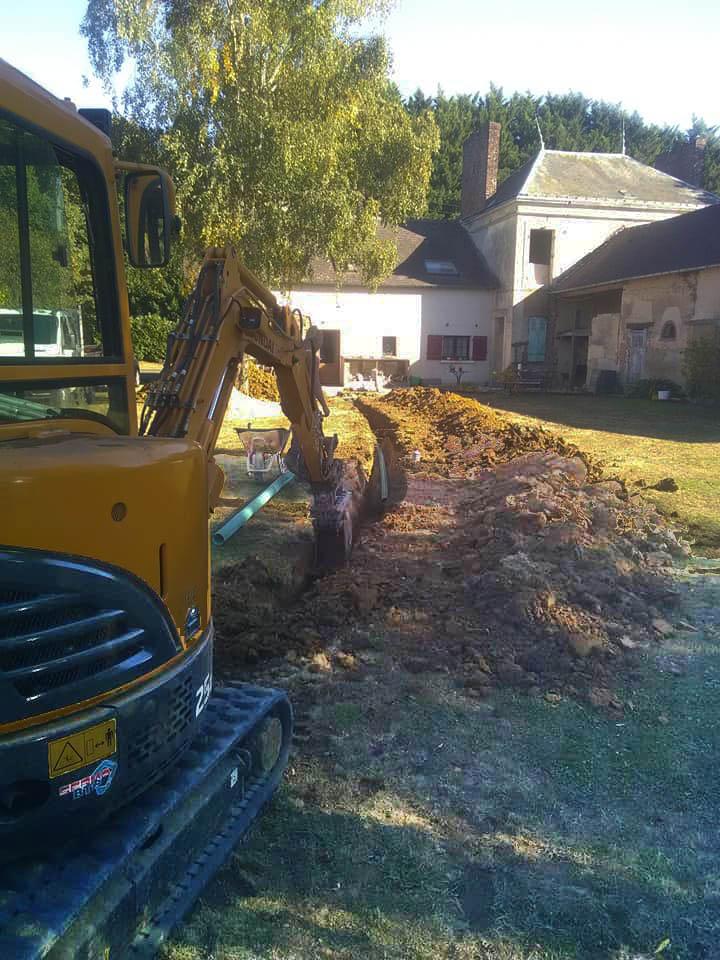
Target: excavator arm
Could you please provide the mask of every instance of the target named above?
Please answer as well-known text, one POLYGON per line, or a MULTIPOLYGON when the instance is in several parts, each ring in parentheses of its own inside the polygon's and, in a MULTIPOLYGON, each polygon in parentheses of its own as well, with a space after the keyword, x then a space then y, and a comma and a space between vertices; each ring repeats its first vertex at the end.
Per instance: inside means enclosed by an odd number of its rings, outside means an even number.
POLYGON ((352 543, 351 495, 342 485, 342 462, 334 459, 337 437, 324 437, 322 427, 322 398, 314 343, 303 339, 303 318, 299 311, 281 305, 256 276, 241 263, 233 247, 208 249, 193 292, 180 321, 170 336, 165 363, 159 379, 150 385, 140 423, 141 435, 193 439, 203 448, 207 457, 209 511, 217 505, 225 478, 213 455, 218 436, 243 357, 247 354, 275 370, 283 413, 291 423, 293 440, 288 458, 290 468, 302 480, 309 483, 314 498, 311 513, 316 536, 316 560, 319 567, 332 567, 349 556, 352 543))

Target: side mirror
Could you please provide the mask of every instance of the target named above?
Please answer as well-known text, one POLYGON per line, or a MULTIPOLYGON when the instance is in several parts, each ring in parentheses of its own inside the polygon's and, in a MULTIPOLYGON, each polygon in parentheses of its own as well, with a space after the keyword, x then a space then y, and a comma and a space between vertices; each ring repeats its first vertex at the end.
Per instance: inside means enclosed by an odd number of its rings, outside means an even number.
POLYGON ((169 176, 161 170, 151 171, 131 171, 125 175, 125 209, 127 252, 132 265, 138 267, 160 267, 166 265, 170 259, 171 237, 175 223, 174 208, 174 189, 169 176))

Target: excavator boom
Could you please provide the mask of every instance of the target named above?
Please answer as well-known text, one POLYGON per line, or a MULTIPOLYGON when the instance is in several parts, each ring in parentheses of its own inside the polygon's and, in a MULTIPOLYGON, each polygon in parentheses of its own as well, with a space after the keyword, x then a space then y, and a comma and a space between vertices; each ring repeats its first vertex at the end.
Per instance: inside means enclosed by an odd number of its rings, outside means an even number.
POLYGON ((166 359, 159 379, 150 385, 140 421, 141 435, 190 439, 201 445, 207 459, 209 511, 215 509, 225 480, 213 456, 218 436, 245 353, 275 370, 283 413, 291 423, 293 440, 288 458, 293 472, 309 484, 313 495, 312 517, 316 535, 316 564, 321 568, 331 567, 348 557, 352 544, 351 495, 342 485, 342 462, 333 459, 338 437, 324 437, 322 426, 322 397, 315 344, 310 338, 303 340, 303 318, 299 311, 279 305, 273 294, 243 265, 232 247, 207 250, 195 287, 176 329, 170 334, 166 359))

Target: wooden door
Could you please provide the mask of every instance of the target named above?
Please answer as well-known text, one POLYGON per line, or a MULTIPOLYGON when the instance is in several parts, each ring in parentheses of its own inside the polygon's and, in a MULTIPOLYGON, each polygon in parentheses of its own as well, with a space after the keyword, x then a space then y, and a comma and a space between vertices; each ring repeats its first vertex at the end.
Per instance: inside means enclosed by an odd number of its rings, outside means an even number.
POLYGON ((341 340, 339 329, 323 329, 322 334, 322 340, 320 352, 320 381, 323 386, 343 386, 342 371, 341 340))
POLYGON ((647 343, 647 330, 643 329, 631 329, 629 332, 629 349, 627 371, 627 377, 628 383, 635 383, 643 378, 647 343))

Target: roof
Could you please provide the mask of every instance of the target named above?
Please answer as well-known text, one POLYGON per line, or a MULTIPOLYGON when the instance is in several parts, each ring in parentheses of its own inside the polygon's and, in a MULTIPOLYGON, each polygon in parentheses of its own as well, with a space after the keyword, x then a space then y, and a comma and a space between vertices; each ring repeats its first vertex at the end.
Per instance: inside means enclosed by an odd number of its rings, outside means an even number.
POLYGON ((720 264, 720 204, 714 204, 689 213, 648 224, 622 229, 556 279, 553 285, 554 292, 566 292, 621 283, 628 279, 701 269, 720 264))
MULTIPOLYGON (((395 241, 398 252, 397 266, 391 275, 381 283, 380 288, 413 287, 473 288, 493 289, 498 286, 497 280, 460 222, 423 219, 408 221, 400 227, 378 227, 379 239, 395 241), (451 261, 457 269, 457 274, 429 274, 425 266, 425 260, 451 261)), ((345 286, 366 287, 358 270, 349 270, 340 274, 329 261, 317 258, 312 261, 310 276, 301 286, 305 287, 324 286, 345 286)))
POLYGON ((483 209, 482 213, 511 199, 556 199, 598 201, 620 206, 686 207, 690 209, 717 201, 718 197, 708 192, 639 162, 626 155, 548 150, 540 150, 537 155, 503 181, 483 209))

